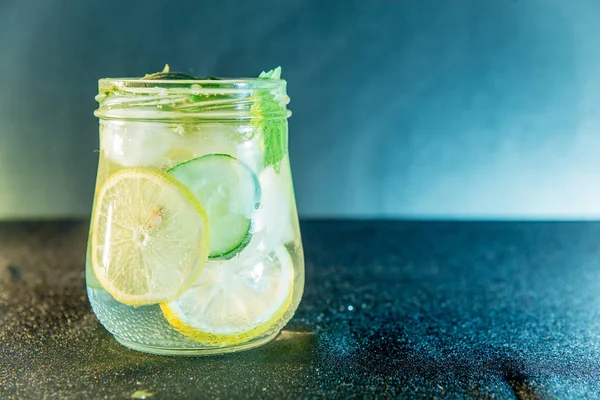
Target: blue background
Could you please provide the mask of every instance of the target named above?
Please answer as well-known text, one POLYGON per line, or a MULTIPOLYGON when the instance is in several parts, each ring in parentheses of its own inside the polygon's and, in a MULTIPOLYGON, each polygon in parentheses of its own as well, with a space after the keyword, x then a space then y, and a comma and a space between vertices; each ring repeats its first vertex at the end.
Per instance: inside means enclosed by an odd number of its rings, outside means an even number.
POLYGON ((600 2, 592 0, 515 0, 323 1, 319 0, 203 1, 116 1, 0 0, 0 218, 82 216, 90 213, 97 158, 97 122, 92 114, 98 77, 138 75, 158 70, 167 62, 175 69, 198 75, 251 76, 281 64, 291 97, 290 148, 299 210, 302 216, 453 218, 597 218, 600 211, 600 2))

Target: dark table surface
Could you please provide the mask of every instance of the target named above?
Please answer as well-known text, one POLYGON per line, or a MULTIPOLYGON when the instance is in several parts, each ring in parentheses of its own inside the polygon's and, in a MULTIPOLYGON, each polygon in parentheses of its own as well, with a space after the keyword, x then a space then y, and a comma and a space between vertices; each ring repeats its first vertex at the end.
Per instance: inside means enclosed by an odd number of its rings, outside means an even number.
POLYGON ((156 356, 131 351, 117 344, 95 319, 86 300, 83 275, 87 223, 78 221, 0 224, 0 399, 61 399, 145 397, 155 399, 209 398, 403 397, 416 398, 600 398, 600 223, 306 221, 302 225, 307 264, 306 292, 298 313, 276 340, 261 348, 233 355, 191 358, 156 356))

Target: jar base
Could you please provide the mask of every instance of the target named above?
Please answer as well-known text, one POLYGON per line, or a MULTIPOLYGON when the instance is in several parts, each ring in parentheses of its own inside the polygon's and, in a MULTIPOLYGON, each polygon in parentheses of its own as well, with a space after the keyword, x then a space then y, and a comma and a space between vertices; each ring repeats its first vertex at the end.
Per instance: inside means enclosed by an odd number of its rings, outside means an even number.
POLYGON ((156 346, 147 345, 129 341, 115 336, 115 339, 122 345, 133 350, 157 355, 178 356, 204 356, 225 354, 248 350, 264 345, 276 338, 280 332, 278 331, 273 334, 249 342, 227 347, 215 347, 193 348, 176 348, 156 346))

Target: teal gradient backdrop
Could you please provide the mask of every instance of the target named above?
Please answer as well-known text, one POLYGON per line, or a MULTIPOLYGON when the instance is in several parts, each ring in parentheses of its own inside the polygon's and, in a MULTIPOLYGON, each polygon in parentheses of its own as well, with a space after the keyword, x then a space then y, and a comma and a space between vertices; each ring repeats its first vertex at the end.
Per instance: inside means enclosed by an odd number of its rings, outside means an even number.
POLYGON ((218 1, 116 1, 1 0, 0 5, 0 218, 86 216, 91 211, 97 156, 97 123, 92 114, 98 77, 127 76, 156 71, 167 62, 175 69, 197 75, 250 76, 277 65, 282 65, 291 98, 290 147, 299 210, 302 216, 498 218, 594 218, 600 215, 600 2, 592 0, 498 0, 342 1, 298 0, 218 1))

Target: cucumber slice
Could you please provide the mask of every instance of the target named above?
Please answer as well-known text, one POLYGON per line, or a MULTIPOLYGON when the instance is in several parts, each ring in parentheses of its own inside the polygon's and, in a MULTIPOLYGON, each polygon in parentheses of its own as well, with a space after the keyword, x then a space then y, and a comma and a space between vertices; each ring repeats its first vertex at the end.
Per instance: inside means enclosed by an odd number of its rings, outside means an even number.
POLYGON ((172 175, 191 190, 203 205, 208 216, 210 228, 210 241, 209 258, 229 258, 240 252, 250 241, 252 215, 259 205, 260 197, 260 185, 256 176, 247 166, 230 155, 222 154, 209 154, 177 165, 168 171, 172 175))

